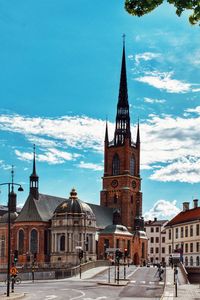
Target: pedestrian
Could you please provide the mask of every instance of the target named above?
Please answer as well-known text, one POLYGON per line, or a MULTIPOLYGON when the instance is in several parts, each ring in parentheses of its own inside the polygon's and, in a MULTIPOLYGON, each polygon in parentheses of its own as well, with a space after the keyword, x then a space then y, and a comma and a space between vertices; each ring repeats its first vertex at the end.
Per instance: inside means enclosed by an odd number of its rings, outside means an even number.
POLYGON ((160 282, 161 281, 163 280, 162 275, 164 272, 163 268, 162 267, 161 265, 158 270, 159 278, 160 282))

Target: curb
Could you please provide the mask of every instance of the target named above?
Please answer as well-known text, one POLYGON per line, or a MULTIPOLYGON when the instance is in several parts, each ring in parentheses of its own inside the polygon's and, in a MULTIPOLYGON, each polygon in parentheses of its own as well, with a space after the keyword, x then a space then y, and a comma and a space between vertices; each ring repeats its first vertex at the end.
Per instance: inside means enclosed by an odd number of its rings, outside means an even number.
POLYGON ((119 287, 128 285, 129 281, 124 282, 126 281, 122 282, 124 283, 118 283, 120 284, 115 283, 101 282, 96 283, 100 285, 114 286, 119 287))
POLYGON ((2 295, 0 295, 0 299, 14 299, 12 300, 17 299, 23 299, 21 298, 25 297, 25 293, 19 293, 21 294, 17 293, 12 293, 14 294, 10 294, 10 295, 8 298, 6 294, 2 295))

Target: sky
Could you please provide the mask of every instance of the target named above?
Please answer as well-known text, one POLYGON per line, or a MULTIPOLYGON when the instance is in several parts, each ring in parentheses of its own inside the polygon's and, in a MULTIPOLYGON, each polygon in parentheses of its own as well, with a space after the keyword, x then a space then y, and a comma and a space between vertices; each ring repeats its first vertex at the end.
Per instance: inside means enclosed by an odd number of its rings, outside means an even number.
MULTIPOLYGON (((24 193, 18 193, 18 206, 22 207, 29 193, 29 177, 32 171, 33 144, 36 143, 37 172, 39 176, 39 193, 67 197, 74 186, 81 200, 99 204, 103 172, 103 145, 106 119, 108 120, 109 140, 113 138, 119 86, 122 52, 122 35, 126 34, 126 58, 132 137, 136 140, 136 123, 140 118, 141 148, 141 167, 143 202, 143 214, 146 219, 157 217, 161 219, 169 219, 182 209, 182 202, 199 198, 200 190, 200 51, 199 26, 191 26, 188 21, 188 13, 184 13, 180 18, 176 16, 174 7, 166 3, 151 13, 141 18, 131 16, 124 10, 124 0, 103 0, 99 1, 81 0, 77 2, 66 0, 1 0, 0 5, 0 183, 11 182, 11 165, 14 165, 15 182, 23 185, 24 193)), ((7 186, 2 186, 0 197, 0 205, 7 205, 7 186)))

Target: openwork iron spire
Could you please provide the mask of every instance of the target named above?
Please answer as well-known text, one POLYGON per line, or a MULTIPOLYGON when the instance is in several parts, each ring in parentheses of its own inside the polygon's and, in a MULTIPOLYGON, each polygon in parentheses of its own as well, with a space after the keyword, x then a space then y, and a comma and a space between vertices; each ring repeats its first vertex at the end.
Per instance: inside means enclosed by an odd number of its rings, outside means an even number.
POLYGON ((30 177, 30 194, 36 199, 38 199, 39 195, 38 188, 38 184, 39 178, 36 172, 36 158, 35 143, 33 146, 33 169, 32 173, 30 177))
POLYGON ((129 138, 130 142, 131 140, 130 121, 129 110, 128 95, 127 82, 126 69, 125 48, 125 35, 123 35, 123 46, 122 61, 121 70, 120 83, 118 101, 117 107, 116 124, 114 142, 115 140, 115 145, 123 145, 125 141, 125 138, 129 138))

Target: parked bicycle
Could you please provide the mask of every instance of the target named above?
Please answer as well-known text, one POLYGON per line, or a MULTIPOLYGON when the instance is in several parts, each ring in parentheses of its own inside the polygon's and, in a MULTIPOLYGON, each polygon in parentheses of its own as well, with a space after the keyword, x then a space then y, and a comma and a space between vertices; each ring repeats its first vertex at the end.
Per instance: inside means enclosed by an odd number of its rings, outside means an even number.
MULTIPOLYGON (((14 277, 14 283, 18 285, 19 284, 20 284, 22 280, 21 279, 19 276, 15 276, 17 277, 14 277)), ((12 281, 12 276, 10 276, 10 284, 12 281)), ((5 284, 7 284, 7 279, 6 277, 5 284)))

